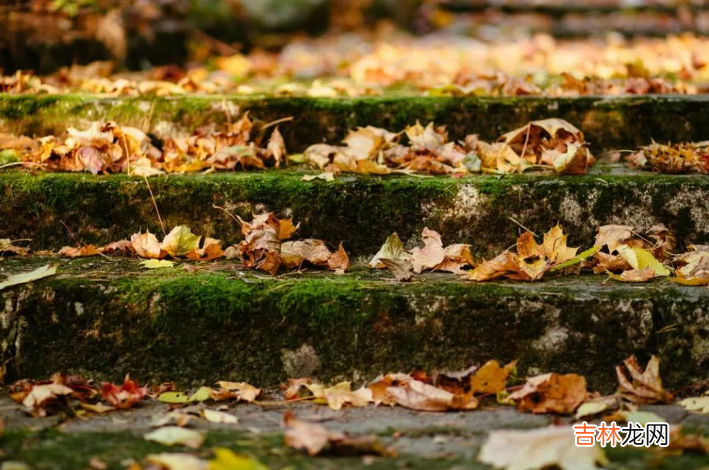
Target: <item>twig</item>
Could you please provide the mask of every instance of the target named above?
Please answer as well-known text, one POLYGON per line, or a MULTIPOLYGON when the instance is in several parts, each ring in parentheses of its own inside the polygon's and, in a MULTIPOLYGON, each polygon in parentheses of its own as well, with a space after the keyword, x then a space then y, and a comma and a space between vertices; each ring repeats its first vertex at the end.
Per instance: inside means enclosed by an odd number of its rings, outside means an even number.
POLYGON ((532 234, 534 237, 539 238, 539 236, 529 229, 523 225, 515 219, 513 217, 509 216, 508 219, 526 231, 532 234))
POLYGON ((143 176, 144 179, 147 187, 149 191, 154 207, 156 211, 159 222, 160 223, 163 234, 163 236, 166 236, 166 230, 157 205, 156 200, 153 193, 148 181, 147 177, 143 176))
POLYGON ((227 214, 235 221, 240 225, 241 225, 241 221, 239 219, 226 209, 220 206, 218 206, 215 204, 213 204, 213 208, 224 211, 227 214))
POLYGON ((261 131, 264 131, 269 128, 282 123, 285 122, 289 122, 293 120, 295 118, 292 116, 288 117, 287 117, 279 119, 275 121, 273 121, 265 125, 261 128, 261 131))

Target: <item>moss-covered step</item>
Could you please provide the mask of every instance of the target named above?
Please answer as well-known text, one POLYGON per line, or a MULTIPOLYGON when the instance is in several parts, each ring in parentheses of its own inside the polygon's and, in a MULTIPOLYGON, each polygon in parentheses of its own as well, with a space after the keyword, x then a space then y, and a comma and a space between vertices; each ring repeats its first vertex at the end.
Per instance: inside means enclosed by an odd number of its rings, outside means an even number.
MULTIPOLYGON (((290 377, 313 375, 324 380, 374 378, 378 373, 413 369, 459 369, 494 358, 507 362, 519 357, 522 374, 543 371, 576 372, 586 375, 592 388, 608 391, 616 384, 614 366, 633 353, 643 360, 656 353, 661 357, 665 382, 671 387, 708 379, 709 335, 709 288, 681 286, 664 280, 640 286, 605 282, 605 276, 553 277, 536 284, 499 282, 477 284, 442 274, 425 275, 408 284, 395 283, 389 273, 359 268, 344 276, 312 272, 272 278, 262 273, 241 270, 235 262, 197 265, 191 273, 179 266, 171 269, 144 270, 137 261, 95 258, 65 262, 56 276, 0 292, 1 315, 0 332, 1 359, 9 362, 12 377, 44 377, 58 370, 117 380, 127 373, 143 381, 176 381, 182 384, 202 384, 217 380, 237 379, 272 387, 290 377)), ((54 260, 3 260, 4 272, 20 272, 54 260)))
MULTIPOLYGON (((353 257, 373 255, 391 232, 397 232, 410 248, 416 244, 424 226, 440 232, 447 243, 470 243, 476 255, 493 256, 515 243, 521 225, 541 234, 559 222, 569 236, 570 245, 588 249, 593 244, 598 225, 627 223, 642 231, 663 223, 675 233, 680 245, 709 243, 709 179, 705 176, 671 176, 648 173, 627 175, 601 173, 582 177, 557 177, 520 175, 501 178, 493 176, 451 177, 377 176, 341 175, 335 182, 303 181, 301 171, 275 171, 181 175, 151 178, 149 183, 167 230, 176 225, 188 225, 198 235, 215 237, 230 245, 242 239, 239 225, 219 206, 249 221, 252 213, 271 211, 281 218, 291 217, 302 226, 297 236, 320 238, 336 246, 340 241, 353 257)), ((94 176, 89 174, 0 172, 0 238, 31 239, 30 246, 35 250, 58 249, 66 245, 103 244, 127 238, 140 229, 162 234, 160 225, 145 179, 122 175, 94 176)))
POLYGON ((709 138, 709 120, 705 111, 709 101, 708 96, 641 96, 556 98, 540 97, 450 97, 390 96, 351 98, 304 98, 233 95, 216 96, 110 98, 84 95, 0 95, 0 132, 41 136, 61 133, 69 126, 86 126, 90 121, 110 119, 126 125, 136 126, 159 135, 169 132, 175 126, 190 128, 209 123, 226 121, 241 109, 268 123, 292 115, 293 122, 280 125, 289 150, 299 152, 311 144, 323 142, 339 142, 351 127, 373 125, 399 130, 417 120, 447 125, 452 137, 461 138, 470 133, 476 133, 487 139, 494 139, 503 133, 526 124, 530 120, 557 117, 565 119, 583 130, 594 151, 599 152, 615 149, 628 149, 654 141, 701 141, 709 138))

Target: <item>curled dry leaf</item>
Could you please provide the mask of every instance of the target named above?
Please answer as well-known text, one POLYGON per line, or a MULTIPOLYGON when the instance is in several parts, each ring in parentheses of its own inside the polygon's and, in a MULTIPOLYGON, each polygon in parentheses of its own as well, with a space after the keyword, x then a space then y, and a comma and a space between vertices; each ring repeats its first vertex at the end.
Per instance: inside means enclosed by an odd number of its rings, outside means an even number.
POLYGON ((709 285, 709 247, 691 245, 691 251, 679 255, 675 258, 675 262, 678 267, 676 271, 677 278, 673 281, 687 285, 709 285))
POLYGON ((156 236, 148 231, 145 233, 137 233, 131 236, 131 244, 137 255, 142 258, 154 259, 158 259, 162 257, 161 249, 161 245, 156 236))
POLYGON ((182 445, 194 449, 198 449, 204 443, 204 436, 199 432, 181 427, 175 426, 166 426, 157 429, 149 433, 144 435, 144 439, 162 444, 166 446, 182 445))
POLYGON ((71 258, 87 257, 96 256, 100 254, 99 249, 93 245, 87 245, 79 247, 73 247, 65 246, 59 251, 59 255, 64 257, 71 258))
POLYGON ((505 389, 507 380, 509 376, 516 373, 517 360, 513 361, 503 367, 502 368, 497 360, 490 360, 478 369, 475 372, 470 378, 470 388, 473 393, 489 394, 502 392, 505 389))
POLYGON ((355 407, 366 407, 372 400, 372 392, 366 388, 361 388, 355 391, 351 391, 351 382, 342 382, 327 388, 320 384, 304 384, 316 399, 316 402, 320 401, 328 404, 329 407, 334 410, 340 410, 343 406, 348 405, 355 407))
POLYGON ((403 407, 421 411, 471 410, 477 408, 478 401, 471 392, 463 394, 451 392, 423 382, 405 374, 389 374, 380 378, 368 386, 372 393, 372 400, 377 404, 381 403, 391 405, 396 404, 403 407))
POLYGON ((261 393, 261 389, 255 387, 245 382, 236 382, 220 381, 216 384, 221 388, 211 391, 209 395, 213 400, 235 399, 250 403, 254 402, 261 393))
POLYGON ((607 463, 607 459, 601 447, 597 445, 590 447, 579 447, 575 445, 575 438, 573 429, 569 426, 553 426, 545 428, 530 430, 503 430, 490 432, 487 440, 483 445, 477 457, 479 461, 497 468, 509 470, 536 470, 555 467, 564 470, 592 470, 607 463))
POLYGON ((660 362, 658 357, 652 355, 644 372, 641 369, 634 356, 632 356, 624 361, 624 366, 616 366, 616 372, 619 384, 619 391, 625 399, 635 404, 669 403, 673 400, 673 395, 664 390, 659 371, 659 366, 660 362), (630 381, 626 375, 626 371, 630 376, 630 381))
POLYGON ((101 391, 102 397, 113 406, 119 409, 126 409, 130 408, 145 397, 147 393, 147 387, 139 387, 138 382, 131 380, 127 374, 121 387, 110 383, 103 383, 101 391))
POLYGON ((345 433, 327 430, 323 425, 298 420, 291 411, 287 411, 284 416, 284 424, 288 429, 285 434, 285 445, 293 449, 304 450, 311 456, 319 455, 325 451, 338 455, 364 455, 395 456, 394 452, 380 443, 376 436, 349 436, 345 433))
POLYGON ((585 399, 587 394, 585 377, 575 374, 562 375, 554 373, 548 373, 529 378, 523 388, 511 394, 509 398, 515 401, 521 411, 530 411, 534 413, 546 413, 573 414, 585 399))
POLYGON ((165 252, 170 256, 174 258, 187 255, 195 251, 198 247, 200 238, 192 233, 189 227, 181 225, 173 228, 165 237, 160 247, 161 250, 165 252))
POLYGON ((288 379, 287 385, 281 387, 285 389, 284 392, 284 400, 290 400, 300 398, 300 393, 303 388, 312 383, 311 379, 307 378, 301 378, 297 379, 288 379))
POLYGON ((380 260, 384 258, 394 261, 399 260, 407 260, 411 258, 411 255, 405 250, 403 242, 400 239, 397 233, 392 233, 386 240, 380 249, 370 261, 369 266, 373 268, 377 268, 381 269, 386 267, 380 260))

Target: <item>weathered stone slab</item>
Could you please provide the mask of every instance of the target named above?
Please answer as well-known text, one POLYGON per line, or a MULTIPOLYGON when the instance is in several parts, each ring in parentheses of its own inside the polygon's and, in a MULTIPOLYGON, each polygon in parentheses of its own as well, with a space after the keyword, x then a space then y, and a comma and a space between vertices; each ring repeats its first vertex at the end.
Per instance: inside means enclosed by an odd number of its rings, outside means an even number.
MULTIPOLYGON (((522 175, 500 178, 493 176, 452 177, 366 176, 343 175, 334 182, 302 181, 303 173, 296 170, 202 175, 175 175, 150 179, 150 185, 167 229, 180 224, 189 225, 195 233, 220 239, 229 245, 242 239, 240 228, 228 214, 212 206, 218 205, 248 220, 254 212, 274 211, 279 217, 292 217, 302 225, 298 236, 321 238, 335 245, 343 241, 346 250, 355 257, 373 255, 389 234, 396 231, 412 248, 424 227, 440 231, 446 243, 470 243, 476 254, 490 257, 513 245, 520 232, 519 224, 541 234, 559 222, 569 235, 570 246, 592 247, 598 225, 629 224, 641 231, 662 223, 675 232, 681 248, 688 243, 709 244, 709 179, 705 176, 670 176, 647 173, 631 175, 598 174, 581 177, 549 177, 522 175)), ((48 173, 31 174, 0 172, 0 238, 32 238, 31 247, 37 250, 87 243, 103 244, 126 238, 143 228, 161 234, 160 225, 144 179, 122 175, 106 176, 48 173)))
MULTIPOLYGON (((180 269, 144 271, 135 260, 111 261, 95 258, 64 263, 58 276, 0 292, 2 361, 12 358, 12 376, 43 377, 57 371, 75 372, 117 380, 126 373, 143 381, 176 381, 187 385, 239 379, 269 387, 294 376, 314 376, 324 380, 348 379, 365 380, 388 371, 459 369, 494 358, 505 362, 519 358, 521 374, 551 371, 584 373, 593 389, 612 390, 616 383, 614 367, 632 353, 645 361, 651 353, 660 355, 663 375, 669 388, 709 379, 707 360, 709 356, 709 288, 684 287, 663 280, 642 286, 603 282, 606 276, 552 277, 535 284, 499 282, 480 284, 456 280, 455 275, 428 275, 411 284, 395 284, 388 273, 359 268, 344 277, 313 272, 274 279, 258 273, 241 271, 235 262, 201 265, 195 274, 180 269)), ((7 272, 26 270, 47 260, 5 260, 7 272)))
POLYGON ((419 120, 447 126, 453 138, 461 138, 474 132, 486 139, 493 139, 532 120, 558 117, 567 120, 584 131, 593 151, 600 152, 615 149, 629 149, 655 141, 701 141, 709 138, 709 120, 706 115, 708 96, 660 96, 585 97, 565 98, 533 97, 452 97, 390 96, 353 98, 304 98, 233 95, 219 96, 104 98, 86 95, 0 95, 0 131, 38 136, 61 133, 69 126, 86 126, 90 121, 110 119, 160 135, 176 125, 191 129, 207 123, 226 121, 239 111, 250 111, 253 116, 267 122, 290 116, 294 117, 293 123, 281 125, 281 130, 291 151, 298 152, 315 143, 340 141, 349 129, 359 126, 374 125, 398 131, 419 120))

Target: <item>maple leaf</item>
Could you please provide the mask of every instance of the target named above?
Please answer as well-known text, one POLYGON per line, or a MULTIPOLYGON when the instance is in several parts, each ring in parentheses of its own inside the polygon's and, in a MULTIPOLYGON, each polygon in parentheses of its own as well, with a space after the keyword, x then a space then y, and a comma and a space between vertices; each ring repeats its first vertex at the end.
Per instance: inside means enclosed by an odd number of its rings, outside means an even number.
POLYGON ((319 424, 307 422, 296 419, 293 413, 289 410, 285 414, 283 419, 284 425, 288 428, 284 437, 285 445, 293 449, 304 450, 311 456, 319 455, 326 450, 330 453, 338 455, 365 455, 394 456, 395 452, 383 446, 375 436, 358 436, 352 437, 343 432, 331 431, 319 424))
POLYGON ((409 282, 413 277, 413 264, 407 259, 399 259, 395 260, 384 258, 380 258, 378 263, 383 265, 394 275, 396 280, 400 282, 409 282))
POLYGON ((220 381, 216 383, 219 385, 220 389, 212 390, 210 394, 211 398, 217 401, 227 399, 234 398, 238 400, 250 403, 254 402, 261 392, 261 389, 255 387, 245 382, 236 382, 220 381))
POLYGON ((284 242, 281 246, 281 262, 285 268, 300 268, 303 262, 307 261, 316 266, 327 266, 332 253, 323 241, 314 239, 307 239, 298 241, 284 242))
POLYGON ((162 251, 164 251, 169 255, 174 258, 187 255, 197 249, 199 245, 200 237, 193 234, 189 228, 189 227, 181 225, 173 228, 165 237, 160 247, 162 251))
POLYGON ((605 465, 608 461, 601 447, 597 445, 590 447, 579 447, 575 445, 574 430, 569 426, 551 426, 545 428, 529 430, 507 430, 491 431, 488 438, 481 448, 477 458, 481 462, 501 469, 512 470, 533 470, 556 467, 562 470, 591 470, 597 468, 597 464, 605 465))
POLYGON ((104 400, 105 400, 113 406, 119 409, 127 409, 132 407, 146 396, 147 392, 147 387, 139 387, 138 382, 131 380, 127 374, 124 383, 120 386, 105 382, 102 385, 101 393, 104 400))
POLYGON ((477 408, 478 401, 472 393, 462 394, 456 394, 415 379, 405 374, 389 374, 367 386, 372 392, 372 400, 376 403, 394 404, 415 410, 426 411, 471 410, 477 408))
POLYGON ((284 400, 291 400, 296 399, 300 397, 300 391, 307 385, 312 384, 311 379, 307 378, 301 378, 297 379, 288 379, 288 383, 285 387, 284 394, 284 400))
POLYGON ((672 395, 664 390, 660 376, 659 369, 660 360, 655 356, 651 356, 644 373, 633 355, 624 361, 624 366, 616 366, 616 372, 619 384, 619 390, 622 396, 629 401, 636 404, 669 403, 673 399, 672 395), (625 371, 630 374, 631 380, 629 381, 626 375, 625 371))
POLYGON ((337 251, 331 254, 328 260, 328 268, 336 273, 340 275, 344 274, 346 270, 350 268, 350 263, 349 258, 343 247, 341 242, 337 251))
POLYGON ((138 256, 143 258, 156 259, 163 257, 161 245, 156 236, 148 231, 145 233, 136 233, 131 236, 131 243, 133 248, 138 256))
POLYGON ((619 275, 614 274, 609 271, 607 273, 609 277, 615 280, 623 282, 639 283, 643 283, 655 278, 656 274, 652 268, 647 268, 639 270, 637 269, 627 270, 623 272, 619 275))
POLYGON ((412 256, 406 252, 404 246, 397 233, 392 233, 386 240, 380 249, 369 262, 369 266, 373 268, 377 268, 381 269, 386 267, 384 263, 381 261, 382 257, 392 261, 399 260, 409 260, 412 256))
POLYGON ((281 163, 288 164, 285 143, 281 134, 277 126, 273 132, 268 143, 267 148, 267 153, 274 159, 276 168, 280 167, 281 163))
POLYGON ((295 232, 300 228, 300 223, 293 225, 293 218, 287 219, 278 219, 279 225, 279 240, 285 240, 290 239, 295 232))
POLYGON ((497 360, 490 360, 478 369, 475 372, 470 378, 470 388, 473 393, 480 393, 485 394, 498 393, 504 390, 506 385, 507 380, 510 375, 516 373, 517 360, 513 361, 503 367, 502 368, 497 360))
POLYGON ((93 245, 86 245, 81 247, 75 247, 65 246, 59 251, 59 255, 69 258, 89 257, 94 256, 98 256, 101 252, 93 245))
POLYGON ((220 258, 224 256, 224 252, 221 241, 219 240, 208 237, 203 241, 201 249, 198 244, 195 249, 186 254, 186 257, 198 261, 208 261, 220 258))
POLYGON ((423 228, 422 237, 424 244, 424 248, 414 248, 411 253, 411 259, 415 273, 419 274, 425 269, 432 269, 443 262, 445 258, 445 252, 440 234, 427 228, 423 228))
POLYGON ((127 240, 121 240, 116 242, 110 243, 104 246, 99 248, 98 251, 103 254, 114 254, 123 253, 128 254, 135 253, 135 250, 131 241, 127 240))
POLYGON ((0 256, 11 255, 17 255, 22 256, 26 255, 30 250, 27 248, 14 245, 12 240, 8 239, 0 239, 0 256))
POLYGON ((425 128, 418 122, 413 126, 408 126, 405 131, 408 138, 414 151, 425 151, 434 152, 444 145, 448 139, 444 129, 436 129, 431 121, 425 128))
POLYGON ((595 241, 595 245, 600 247, 607 246, 610 253, 616 251, 618 247, 622 245, 633 237, 634 230, 632 226, 618 225, 606 225, 598 228, 598 233, 595 241))
MULTIPOLYGON (((254 218, 254 227, 242 224, 242 231, 246 231, 246 239, 238 245, 238 250, 242 254, 244 261, 244 267, 249 268, 256 268, 267 272, 272 275, 276 274, 281 264, 281 241, 279 237, 280 229, 280 225, 272 214, 266 214, 265 221, 257 226, 257 218, 254 218)), ((262 217, 259 222, 264 219, 262 217)))
POLYGON ((372 401, 372 392, 366 388, 362 388, 356 391, 351 391, 351 382, 342 382, 330 387, 325 387, 320 384, 303 384, 313 395, 316 399, 316 402, 320 401, 328 404, 331 409, 335 410, 339 410, 345 405, 350 405, 356 407, 365 407, 372 401))
POLYGON ((58 398, 71 395, 75 391, 71 388, 59 383, 51 383, 47 384, 32 385, 30 391, 24 397, 21 402, 26 408, 30 409, 31 413, 35 416, 44 417, 47 413, 46 408, 56 403, 58 398))
POLYGON ((576 374, 570 374, 562 375, 554 373, 549 373, 529 378, 523 388, 511 394, 509 398, 517 403, 520 411, 530 411, 537 414, 544 413, 573 414, 586 398, 586 381, 584 377, 576 374))
POLYGON ((675 263, 679 266, 676 271, 677 278, 672 280, 679 283, 689 285, 709 285, 709 247, 696 246, 692 245, 689 252, 675 256, 675 263))

